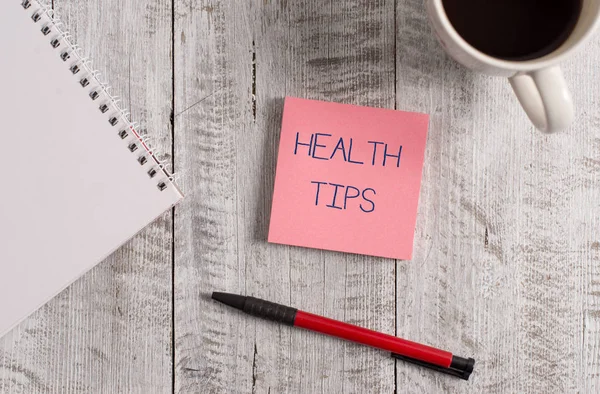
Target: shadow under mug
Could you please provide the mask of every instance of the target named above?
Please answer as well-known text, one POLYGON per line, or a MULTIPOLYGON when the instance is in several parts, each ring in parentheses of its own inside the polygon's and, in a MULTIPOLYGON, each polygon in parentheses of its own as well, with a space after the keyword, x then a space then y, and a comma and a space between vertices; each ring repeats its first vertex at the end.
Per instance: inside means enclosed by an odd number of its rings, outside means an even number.
POLYGON ((590 37, 600 20, 600 0, 583 0, 580 16, 572 32, 562 45, 552 52, 536 59, 521 61, 504 60, 490 56, 476 49, 465 41, 453 27, 445 12, 442 0, 427 0, 427 9, 431 23, 439 41, 447 53, 458 62, 471 69, 489 75, 508 77, 514 92, 529 118, 537 129, 546 132, 555 132, 567 128, 573 121, 574 113, 571 95, 558 64, 567 58, 590 37))

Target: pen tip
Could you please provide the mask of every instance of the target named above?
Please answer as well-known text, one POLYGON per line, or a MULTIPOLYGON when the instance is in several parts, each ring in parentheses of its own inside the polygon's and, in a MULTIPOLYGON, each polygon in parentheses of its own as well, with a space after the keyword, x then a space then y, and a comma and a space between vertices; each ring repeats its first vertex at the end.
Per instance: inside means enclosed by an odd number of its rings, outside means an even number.
POLYGON ((211 298, 222 303, 240 310, 243 310, 246 301, 246 297, 234 294, 221 292, 213 292, 211 298))

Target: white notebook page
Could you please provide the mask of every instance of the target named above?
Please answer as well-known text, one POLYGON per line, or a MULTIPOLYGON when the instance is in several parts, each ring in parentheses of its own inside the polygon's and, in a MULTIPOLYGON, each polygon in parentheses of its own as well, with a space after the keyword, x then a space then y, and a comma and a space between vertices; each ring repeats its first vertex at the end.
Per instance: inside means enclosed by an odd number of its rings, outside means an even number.
POLYGON ((50 44, 55 32, 45 36, 41 33, 42 23, 34 23, 30 16, 39 6, 35 2, 25 11, 20 0, 0 0, 0 146, 3 170, 0 176, 0 337, 103 259, 183 197, 162 171, 152 180, 146 172, 156 163, 150 159, 143 167, 136 159, 146 150, 142 147, 132 154, 127 147, 131 140, 122 140, 117 133, 126 123, 112 127, 108 121, 112 112, 102 114, 98 108, 105 98, 94 101, 88 96, 93 87, 83 88, 78 82, 85 74, 73 75, 69 69, 73 61, 62 62, 60 55, 66 45, 54 49, 50 44), (161 180, 166 182, 166 190, 160 191, 156 185, 161 180))

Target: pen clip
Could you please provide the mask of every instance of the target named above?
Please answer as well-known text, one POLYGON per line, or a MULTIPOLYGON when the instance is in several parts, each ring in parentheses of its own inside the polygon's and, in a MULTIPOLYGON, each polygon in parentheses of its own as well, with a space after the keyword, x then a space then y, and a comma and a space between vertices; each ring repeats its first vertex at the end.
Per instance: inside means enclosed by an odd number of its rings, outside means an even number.
POLYGON ((466 380, 468 380, 473 370, 475 360, 471 358, 467 359, 455 356, 453 358, 451 366, 447 368, 423 361, 395 353, 390 353, 393 358, 405 361, 411 363, 453 376, 466 380))

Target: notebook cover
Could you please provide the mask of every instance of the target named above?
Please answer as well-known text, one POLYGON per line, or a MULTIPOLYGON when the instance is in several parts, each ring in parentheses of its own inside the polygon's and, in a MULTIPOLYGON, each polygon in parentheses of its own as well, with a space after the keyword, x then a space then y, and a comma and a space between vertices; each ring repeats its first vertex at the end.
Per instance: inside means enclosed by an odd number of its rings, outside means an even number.
POLYGON ((182 198, 181 194, 152 158, 143 166, 136 159, 146 152, 133 132, 123 141, 118 135, 118 129, 132 131, 122 119, 114 127, 108 121, 115 113, 114 107, 104 114, 98 109, 105 97, 92 101, 89 95, 94 83, 84 89, 79 82, 86 70, 74 75, 69 68, 77 59, 63 60, 59 57, 66 45, 54 49, 50 43, 59 33, 55 30, 45 37, 40 31, 47 18, 35 23, 31 16, 40 6, 35 1, 26 11, 19 0, 1 0, 0 5, 0 137, 3 167, 0 177, 0 337, 116 249, 182 198), (133 140, 140 148, 133 154, 127 147, 133 140), (157 175, 151 179, 147 173, 150 168, 157 168, 157 175), (163 181, 163 191, 156 186, 163 181))

